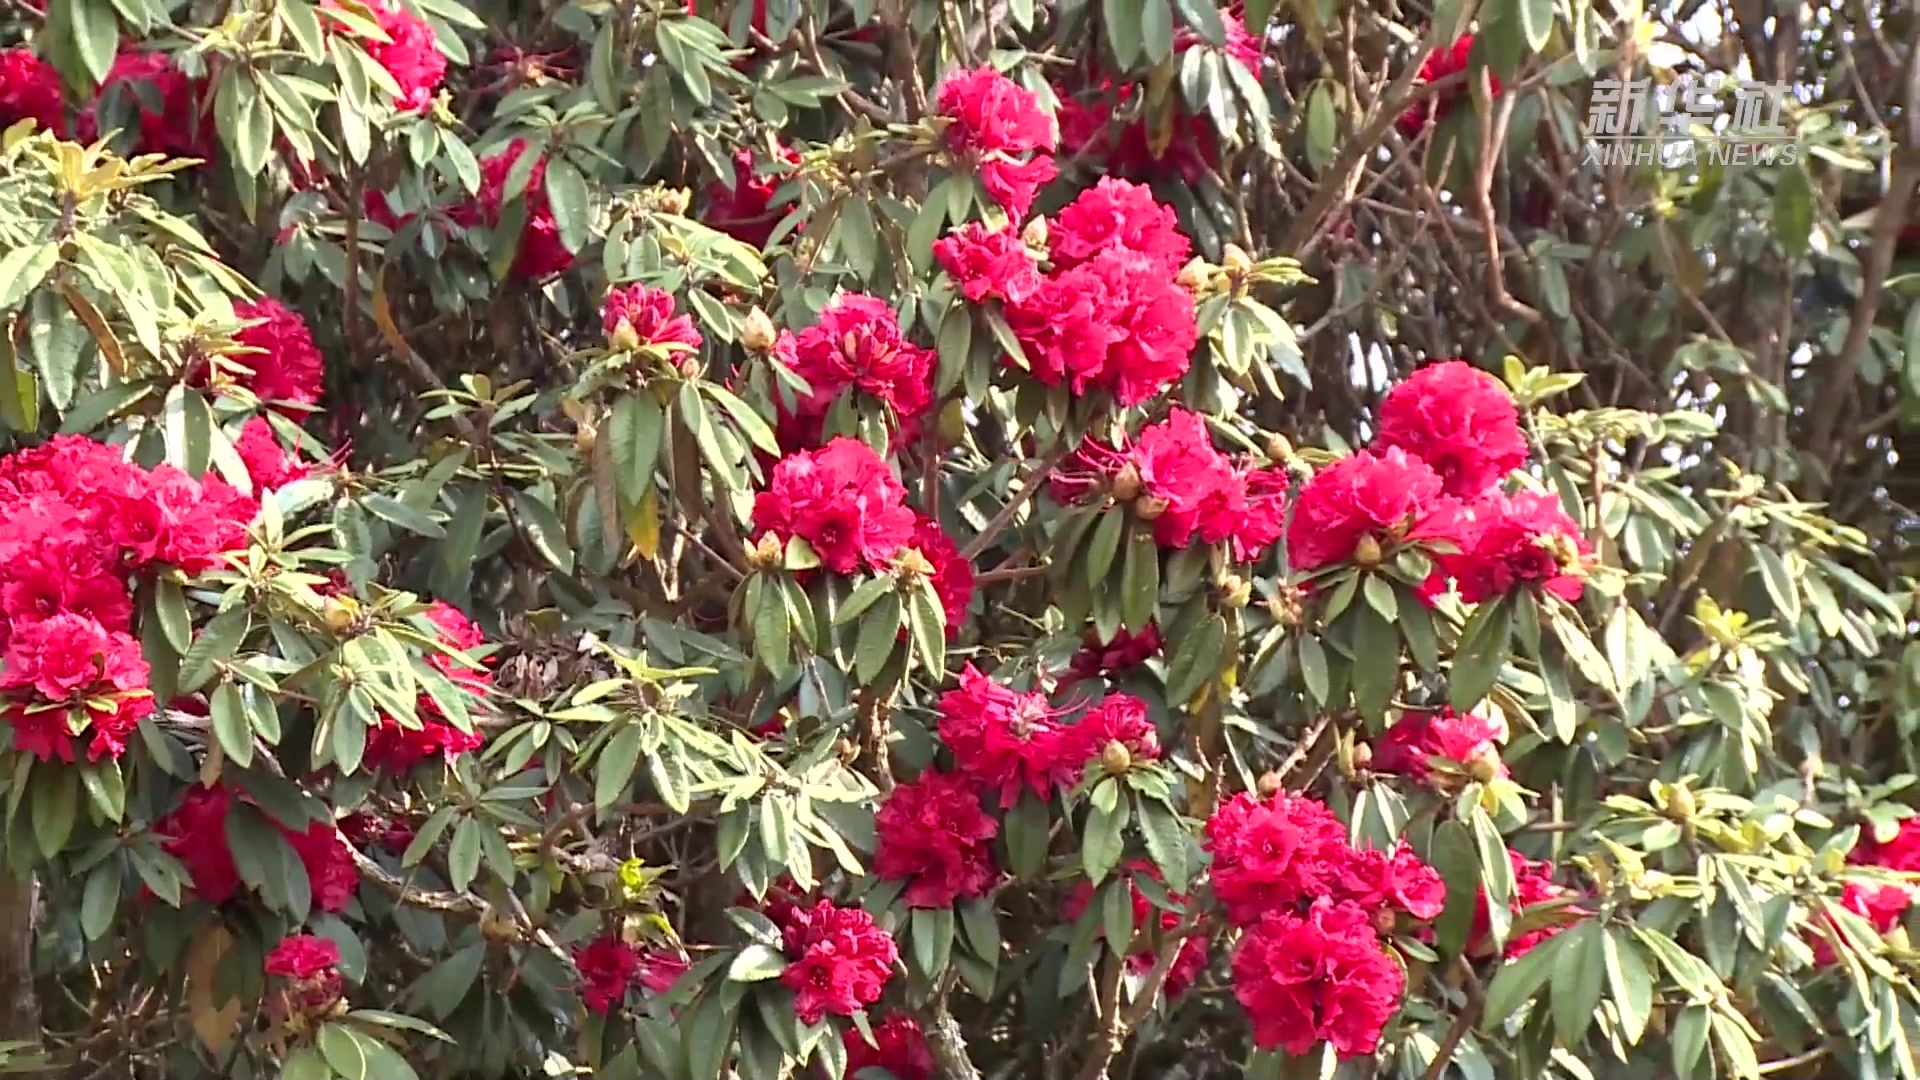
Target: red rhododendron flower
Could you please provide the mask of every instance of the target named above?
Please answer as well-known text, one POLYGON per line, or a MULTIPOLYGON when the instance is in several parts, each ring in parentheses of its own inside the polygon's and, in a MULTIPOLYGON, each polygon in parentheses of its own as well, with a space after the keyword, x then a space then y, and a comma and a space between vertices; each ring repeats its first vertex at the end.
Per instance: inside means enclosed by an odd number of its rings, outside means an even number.
POLYGON ((965 621, 975 588, 975 574, 973 566, 962 554, 959 548, 936 521, 917 513, 913 535, 908 546, 918 551, 931 567, 930 581, 941 602, 945 618, 948 637, 956 637, 965 621))
POLYGON ((863 567, 875 571, 887 569, 893 556, 914 539, 914 513, 904 505, 905 490, 878 455, 860 440, 840 436, 820 450, 794 452, 774 466, 766 489, 756 495, 751 522, 758 533, 771 534, 784 543, 796 536, 808 541, 828 570, 845 576, 863 567))
POLYGON ((1067 384, 1077 396, 1099 388, 1109 390, 1120 405, 1134 405, 1153 397, 1186 373, 1198 335, 1192 296, 1146 256, 1132 250, 1112 248, 1043 280, 1040 288, 1025 301, 1008 305, 1007 319, 1021 345, 1026 367, 1036 379, 1048 385, 1067 384))
POLYGON ((428 22, 396 3, 391 5, 378 0, 368 0, 368 7, 373 13, 379 27, 391 39, 388 43, 366 38, 361 43, 368 55, 392 76, 400 91, 394 103, 401 111, 422 111, 429 108, 446 72, 447 61, 438 48, 436 35, 428 22))
POLYGON ((602 329, 613 347, 628 351, 647 345, 682 345, 692 350, 700 349, 703 339, 689 314, 676 313, 674 296, 665 290, 650 288, 640 283, 610 289, 602 306, 602 329))
POLYGON ((851 1079, 860 1077, 865 1069, 884 1069, 897 1080, 936 1080, 936 1067, 919 1023, 905 1013, 890 1013, 884 1020, 871 1026, 873 1042, 869 1044, 856 1027, 849 1026, 843 1036, 846 1052, 845 1076, 851 1079))
POLYGON ((189 78, 166 53, 155 50, 122 51, 115 60, 99 91, 103 101, 109 93, 124 94, 136 113, 139 130, 136 151, 206 159, 217 144, 211 115, 202 110, 203 81, 189 78))
POLYGON ((332 940, 303 932, 284 938, 265 958, 265 970, 267 975, 297 980, 310 979, 336 966, 340 960, 339 946, 332 940))
POLYGON ((26 119, 34 120, 40 130, 65 135, 70 130, 59 73, 29 48, 14 48, 0 51, 0 130, 26 119))
POLYGON ((1251 926, 1236 948, 1232 963, 1234 993, 1252 1021, 1255 1045, 1301 1056, 1324 1041, 1342 1058, 1371 1055, 1377 1050, 1383 1029, 1397 1008, 1405 978, 1401 967, 1383 950, 1368 914, 1356 904, 1321 901, 1303 915, 1288 911, 1270 911, 1251 926))
POLYGON ((936 242, 932 252, 969 302, 979 305, 991 297, 1007 303, 1022 303, 1040 289, 1042 280, 1032 252, 1021 237, 1010 226, 991 230, 981 222, 969 221, 936 242))
POLYGON ((1386 731, 1374 749, 1371 768, 1375 773, 1404 774, 1416 780, 1426 780, 1431 772, 1431 759, 1438 757, 1452 763, 1460 772, 1484 781, 1509 775, 1500 755, 1500 744, 1508 735, 1503 724, 1475 713, 1460 714, 1445 706, 1435 712, 1407 712, 1386 731))
POLYGON ((88 735, 87 755, 90 762, 121 755, 126 738, 138 721, 152 711, 151 695, 147 688, 149 669, 137 640, 123 631, 109 631, 89 616, 62 612, 13 628, 6 646, 4 671, 0 671, 0 695, 6 696, 6 719, 13 729, 13 748, 46 761, 75 761, 74 739, 88 735))
POLYGON ((1424 366, 1388 393, 1380 406, 1374 445, 1379 450, 1397 447, 1423 460, 1441 478, 1446 493, 1460 499, 1477 499, 1527 461, 1529 453, 1512 396, 1497 379, 1465 362, 1454 360, 1424 366))
POLYGON ((310 476, 314 470, 313 466, 300 460, 296 452, 282 445, 268 420, 257 416, 248 420, 243 426, 240 437, 234 441, 235 449, 251 480, 255 491, 262 492, 274 490, 310 476))
POLYGON ((1374 917, 1377 929, 1383 934, 1392 932, 1399 912, 1423 922, 1437 917, 1445 907, 1446 887, 1438 873, 1419 858, 1402 839, 1390 854, 1369 848, 1356 850, 1341 868, 1340 898, 1351 900, 1374 917))
MULTIPOLYGON (((1162 988, 1168 1000, 1179 998, 1191 987, 1205 969, 1209 960, 1209 941, 1203 933, 1192 933, 1184 938, 1162 988)), ((1157 866, 1143 860, 1136 860, 1127 864, 1133 926, 1138 930, 1156 922, 1162 934, 1179 927, 1181 916, 1173 911, 1155 908, 1138 886, 1137 877, 1144 876, 1158 882, 1164 880, 1157 866)), ((1082 879, 1062 903, 1062 916, 1069 921, 1077 921, 1084 914, 1094 895, 1094 886, 1082 879)), ((1149 938, 1140 948, 1128 955, 1128 968, 1135 976, 1145 976, 1157 963, 1157 949, 1149 938)), ((1168 898, 1173 904, 1183 906, 1191 902, 1187 895, 1169 893, 1168 898)), ((1104 926, 1095 933, 1099 939, 1105 940, 1104 926)))
POLYGON ((1278 908, 1295 906, 1332 893, 1351 854, 1342 825, 1324 805, 1311 798, 1280 792, 1263 801, 1244 791, 1221 805, 1207 821, 1205 846, 1213 855, 1214 892, 1231 922, 1244 926, 1257 922, 1264 913, 1278 908))
POLYGON ((188 790, 180 806, 156 822, 152 831, 162 838, 161 848, 180 861, 187 873, 192 894, 207 904, 217 906, 226 902, 238 891, 241 883, 227 840, 226 821, 232 796, 225 787, 195 785, 188 790))
MULTIPOLYGON (((399 774, 434 756, 451 763, 458 755, 476 750, 484 743, 479 730, 463 730, 447 720, 435 698, 423 692, 416 701, 416 728, 403 725, 397 718, 383 715, 379 723, 369 729, 362 763, 399 774)), ((456 608, 436 600, 425 613, 444 647, 464 653, 482 646, 485 641, 482 631, 456 608)), ((489 691, 492 676, 489 672, 468 667, 445 653, 436 651, 427 656, 427 663, 479 703, 489 691)))
POLYGON ((825 306, 817 323, 793 335, 793 370, 808 382, 811 392, 797 405, 802 416, 823 416, 834 400, 849 389, 856 389, 904 418, 920 417, 931 404, 935 353, 908 340, 902 332, 897 313, 887 301, 860 293, 839 293, 825 306))
MULTIPOLYGON (((1866 920, 1877 934, 1884 936, 1898 926, 1912 902, 1913 896, 1906 886, 1895 884, 1878 886, 1849 881, 1843 885, 1840 907, 1866 920)), ((1818 965, 1829 966, 1838 962, 1838 956, 1826 933, 1816 930, 1808 933, 1808 941, 1818 965)), ((1839 933, 1838 923, 1822 910, 1816 917, 1839 933)))
POLYGON ((642 965, 641 953, 637 947, 613 935, 606 935, 574 950, 573 955, 580 977, 579 991, 583 1001, 591 1011, 605 1016, 615 1003, 624 1001, 628 989, 638 978, 642 965))
POLYGON ((1462 599, 1470 604, 1499 597, 1521 587, 1535 586, 1570 603, 1579 601, 1583 591, 1582 573, 1593 552, 1577 524, 1566 514, 1557 495, 1524 491, 1513 496, 1495 495, 1471 507, 1461 520, 1459 554, 1441 556, 1437 561, 1442 571, 1456 579, 1462 599))
MULTIPOLYGON (((1410 106, 1395 122, 1402 134, 1410 137, 1420 134, 1432 118, 1436 123, 1464 104, 1470 103, 1473 93, 1470 74, 1468 81, 1440 92, 1437 97, 1424 98, 1410 106)), ((1416 86, 1432 83, 1458 73, 1470 71, 1470 56, 1474 35, 1461 36, 1449 47, 1438 49, 1426 58, 1415 78, 1416 86)), ((1489 88, 1493 98, 1502 95, 1503 87, 1498 77, 1489 72, 1489 88)))
POLYGON ((283 834, 299 856, 306 870, 312 893, 311 903, 314 909, 337 914, 346 908, 358 887, 359 873, 348 842, 331 821, 311 823, 304 831, 296 833, 281 826, 283 834))
POLYGON ((1091 440, 1084 442, 1069 466, 1051 476, 1050 485, 1055 499, 1071 505, 1091 495, 1130 503, 1135 517, 1152 522, 1157 543, 1172 550, 1187 546, 1196 536, 1205 544, 1231 543, 1239 558, 1258 553, 1257 543, 1270 543, 1271 519, 1281 511, 1271 505, 1283 497, 1286 489, 1263 483, 1257 490, 1249 481, 1262 472, 1243 473, 1213 447, 1204 419, 1185 409, 1173 408, 1164 422, 1149 426, 1117 449, 1091 440))
POLYGON ((796 907, 786 913, 782 928, 784 950, 790 961, 780 980, 796 993, 795 1010, 802 1024, 816 1024, 826 1015, 850 1016, 878 1000, 899 957, 893 938, 878 927, 867 912, 858 908, 842 908, 823 898, 810 907, 796 907))
POLYGON ((1902 819, 1897 832, 1885 842, 1877 840, 1871 830, 1866 831, 1849 855, 1849 861, 1858 865, 1877 866, 1903 873, 1920 873, 1920 814, 1902 819))
POLYGON ((989 196, 1016 222, 1024 219, 1039 188, 1053 179, 1057 171, 1050 155, 1055 143, 1053 120, 1040 108, 1038 97, 991 67, 958 71, 943 84, 938 97, 938 112, 947 121, 944 134, 948 145, 964 163, 973 163, 989 196), (1033 157, 1023 160, 1020 155, 1031 153, 1033 157))
POLYGON ((882 801, 876 815, 875 871, 880 877, 908 882, 902 895, 910 908, 951 908, 959 900, 983 896, 997 877, 990 846, 999 824, 982 810, 974 787, 958 777, 929 771, 913 782, 897 785, 882 801))
POLYGON ((318 401, 323 385, 324 361, 302 316, 269 296, 256 301, 238 304, 234 307, 235 316, 242 320, 259 320, 235 333, 233 340, 247 350, 222 359, 229 371, 236 364, 247 370, 232 372, 237 382, 263 401, 310 405, 318 401))
MULTIPOLYGON (((1509 903, 1510 910, 1517 917, 1530 907, 1562 899, 1571 892, 1554 882, 1554 865, 1547 862, 1536 862, 1509 848, 1508 854, 1514 883, 1509 903)), ((1543 941, 1563 931, 1584 913, 1570 908, 1562 911, 1555 922, 1529 930, 1510 939, 1504 955, 1510 960, 1519 957, 1543 941)), ((1469 938, 1469 952, 1483 951, 1490 928, 1488 899, 1483 886, 1478 898, 1469 938)))
MULTIPOLYGON (((87 617, 110 632, 131 633, 134 601, 121 574, 119 553, 100 535, 81 528, 62 528, 57 531, 11 543, 0 540, 4 555, 0 557, 0 648, 4 648, 14 629, 63 613, 87 617)), ((0 538, 21 522, 16 517, 0 528, 0 538)), ((0 511, 13 509, 0 502, 0 511)))
POLYGON ((1315 474, 1300 493, 1286 534, 1288 559, 1295 570, 1310 571, 1352 559, 1363 538, 1373 538, 1385 550, 1398 543, 1453 542, 1458 529, 1458 508, 1444 493, 1442 480, 1426 463, 1395 446, 1382 453, 1363 451, 1341 460, 1315 474))
POLYGON ((1123 627, 1116 630, 1111 641, 1101 642, 1097 629, 1089 628, 1085 633, 1081 648, 1070 661, 1071 670, 1082 678, 1124 673, 1139 666, 1161 651, 1163 643, 1156 623, 1150 622, 1136 635, 1123 627))
MULTIPOLYGON (((764 248, 786 211, 773 207, 773 199, 784 179, 783 175, 763 175, 755 170, 753 151, 741 148, 734 156, 735 173, 731 187, 722 181, 711 182, 702 194, 706 210, 701 219, 703 223, 757 249, 764 248)), ((787 165, 799 165, 801 160, 797 152, 784 146, 779 148, 778 159, 787 165)))
POLYGON ((953 755, 959 772, 974 783, 999 794, 1001 809, 1013 807, 1023 786, 1045 801, 1055 787, 1076 781, 1084 759, 1073 761, 1075 751, 1043 693, 1017 692, 996 683, 969 663, 959 677, 959 686, 941 696, 938 732, 941 742, 953 755))
MULTIPOLYGON (((545 188, 545 157, 536 162, 519 197, 524 202, 524 221, 518 239, 512 273, 521 279, 538 280, 569 269, 574 258, 561 241, 545 188)), ((508 201, 506 187, 518 158, 531 149, 525 139, 516 138, 500 151, 481 160, 482 184, 476 200, 456 208, 450 216, 465 228, 484 223, 490 229, 499 224, 508 201)), ((493 243, 507 242, 505 237, 493 237, 493 243)))
POLYGON ((1049 231, 1050 254, 1055 270, 1064 270, 1091 261, 1103 251, 1122 250, 1141 255, 1170 281, 1190 256, 1191 243, 1179 230, 1177 217, 1171 207, 1160 204, 1148 187, 1107 176, 1083 191, 1057 215, 1049 231))
POLYGON ((1157 730, 1144 701, 1126 694, 1112 694, 1103 699, 1087 711, 1078 723, 1066 729, 1064 745, 1070 747, 1066 755, 1081 768, 1099 757, 1108 743, 1119 743, 1128 749, 1134 763, 1157 761, 1161 753, 1157 730))

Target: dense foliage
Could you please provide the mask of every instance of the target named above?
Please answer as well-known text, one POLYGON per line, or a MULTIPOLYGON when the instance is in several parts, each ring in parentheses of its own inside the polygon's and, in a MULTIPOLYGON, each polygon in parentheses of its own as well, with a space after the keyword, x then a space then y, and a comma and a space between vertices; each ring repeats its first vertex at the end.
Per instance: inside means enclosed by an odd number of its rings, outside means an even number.
POLYGON ((0 1067, 52 1076, 387 1080, 482 1077, 1212 1080, 1917 1076, 1920 696, 1911 505, 1920 401, 1920 231, 1905 225, 1920 164, 1920 27, 1897 4, 1592 6, 1587 0, 1378 5, 1213 1, 659 0, 15 0, 0 20, 0 429, 0 848, 0 1067), (1587 160, 1595 82, 1711 74, 1784 85, 1782 152, 1723 161, 1710 125, 1671 129, 1664 160, 1587 160))

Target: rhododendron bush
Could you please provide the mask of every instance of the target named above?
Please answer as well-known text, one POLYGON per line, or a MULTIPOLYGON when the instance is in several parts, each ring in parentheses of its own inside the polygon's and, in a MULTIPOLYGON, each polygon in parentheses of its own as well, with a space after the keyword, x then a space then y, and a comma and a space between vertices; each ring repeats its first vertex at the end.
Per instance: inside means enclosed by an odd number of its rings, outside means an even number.
POLYGON ((1662 78, 1698 15, 1505 0, 1422 12, 1290 3, 576 2, 269 0, 224 4, 14 3, 0 27, 0 807, 0 1067, 50 1075, 305 1080, 565 1076, 667 1080, 1916 1077, 1920 672, 1911 559, 1899 536, 1920 312, 1895 265, 1913 152, 1882 127, 1920 101, 1867 101, 1888 70, 1914 68, 1912 23, 1844 31, 1849 75, 1786 72, 1788 19, 1723 32, 1749 72, 1806 89, 1783 108, 1793 159, 1580 164, 1580 117, 1606 77, 1662 78), (1879 216, 1840 215, 1847 185, 1885 174, 1879 216))

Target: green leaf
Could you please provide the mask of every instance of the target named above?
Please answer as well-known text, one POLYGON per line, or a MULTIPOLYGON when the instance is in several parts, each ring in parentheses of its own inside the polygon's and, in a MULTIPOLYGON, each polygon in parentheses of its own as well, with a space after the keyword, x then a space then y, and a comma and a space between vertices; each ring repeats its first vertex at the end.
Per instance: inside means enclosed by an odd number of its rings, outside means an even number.
POLYGON ((453 1014, 478 982, 481 968, 486 956, 485 942, 476 942, 454 953, 434 968, 416 984, 415 991, 420 999, 437 1018, 444 1020, 453 1014))
POLYGON ((1522 34, 1530 52, 1538 53, 1545 47, 1551 36, 1555 22, 1555 0, 1518 0, 1519 20, 1522 34))
POLYGON ((1568 935, 1562 934, 1548 938, 1498 970, 1487 990, 1481 1020, 1482 1030, 1498 1031, 1516 1015, 1522 1005, 1533 1000, 1554 974, 1557 957, 1568 935))
POLYGON ((585 245, 592 225, 592 203, 587 181, 579 169, 565 158, 556 156, 548 159, 545 175, 545 189, 560 239, 569 252, 578 253, 585 245))
POLYGON ((1166 686, 1166 699, 1171 704, 1179 705, 1191 701, 1203 686, 1218 676, 1226 644, 1227 626, 1219 614, 1210 614, 1192 632, 1181 637, 1169 662, 1166 686))
POLYGON ((1389 624, 1394 623, 1398 616, 1398 604, 1394 589, 1387 579, 1377 574, 1369 573, 1364 576, 1363 593, 1367 604, 1389 624))
POLYGON ((701 383, 702 390, 714 399, 734 422, 737 429, 757 448, 770 455, 778 455, 780 450, 774 430, 763 417, 735 394, 723 387, 713 383, 701 383))
POLYGON ((191 621, 184 592, 179 582, 170 578, 163 577, 156 582, 154 593, 154 610, 167 643, 180 653, 186 653, 192 642, 191 621))
POLYGON ((1129 802, 1119 799, 1111 810, 1105 810, 1097 803, 1089 808, 1082 844, 1082 859, 1088 879, 1097 885, 1117 866, 1124 852, 1125 844, 1124 831, 1130 817, 1129 802))
POLYGON ((1130 530, 1122 579, 1121 611, 1123 623, 1130 632, 1139 633, 1154 616, 1157 608, 1160 583, 1160 549, 1151 529, 1142 527, 1130 530))
POLYGON ((60 6, 68 9, 66 15, 75 50, 94 86, 103 82, 111 69, 118 50, 121 33, 116 10, 108 0, 65 0, 60 6))
POLYGON ((481 852, 480 823, 472 817, 463 817, 456 828, 448 853, 449 884, 456 890, 464 890, 473 882, 479 871, 481 852))
POLYGON ((1050 814, 1048 804, 1029 791, 1020 791, 1016 804, 1007 812, 1004 833, 1008 849, 1009 867, 1018 878, 1029 879, 1037 875, 1044 866, 1050 841, 1050 814))
POLYGON ((445 529, 427 513, 399 500, 383 495, 370 493, 362 497, 359 503, 376 516, 410 532, 431 539, 445 539, 447 535, 445 529))
POLYGON ((16 306, 40 285, 59 260, 60 244, 52 242, 15 248, 0 258, 0 310, 10 309, 16 306))
POLYGON ((1102 21, 1106 29, 1108 42, 1117 66, 1123 71, 1131 68, 1141 51, 1143 43, 1142 10, 1137 0, 1102 0, 1102 21))
POLYGON ((1139 803, 1137 818, 1149 855, 1162 874, 1168 889, 1176 893, 1186 893, 1189 879, 1187 836, 1172 808, 1158 799, 1142 798, 1139 803))
POLYGON ((1171 57, 1173 50, 1173 14, 1169 0, 1141 0, 1139 10, 1139 31, 1141 44, 1148 62, 1157 65, 1171 57))
POLYGON ((1384 718, 1400 683, 1399 636, 1394 624, 1370 606, 1353 608, 1358 623, 1353 644, 1355 659, 1350 675, 1356 706, 1365 718, 1376 721, 1384 718))
POLYGON ((1482 701, 1495 682, 1506 660, 1512 632, 1512 607, 1503 597, 1480 605, 1463 630, 1453 661, 1450 682, 1450 702, 1456 710, 1467 711, 1482 701))
POLYGON ((745 983, 765 981, 779 977, 788 965, 788 960, 782 952, 763 944, 756 943, 749 945, 736 954, 728 967, 727 978, 732 981, 745 983))
POLYGON ((1638 1044, 1645 1031, 1652 1010, 1654 985, 1653 973, 1639 943, 1628 934, 1609 929, 1604 938, 1604 953, 1609 993, 1618 1013, 1622 1036, 1629 1045, 1638 1044))
POLYGON ((78 778, 74 770, 56 767, 36 769, 32 772, 30 809, 32 829, 41 855, 51 860, 64 850, 71 836, 77 817, 80 794, 78 778))
POLYGON ((1705 1005, 1689 1005, 1679 1010, 1674 1020, 1669 1038, 1672 1046, 1674 1075, 1684 1077, 1696 1075, 1696 1067, 1705 1049, 1709 1028, 1710 1011, 1705 1005))
POLYGON ((922 669, 938 678, 945 669, 946 647, 946 627, 944 610, 931 582, 924 580, 919 583, 909 598, 910 608, 909 626, 916 659, 922 669))
POLYGON ((100 940, 111 927, 118 908, 121 895, 123 866, 120 857, 110 857, 94 867, 87 877, 81 902, 80 923, 85 937, 90 941, 100 940))
POLYGON ((1083 576, 1089 587, 1098 590, 1108 585, 1110 572, 1128 521, 1128 514, 1114 511, 1102 514, 1093 529, 1083 555, 1083 576))
POLYGON ((1467 947, 1476 908, 1480 900, 1480 866, 1472 835, 1466 827, 1456 820, 1446 820, 1436 825, 1430 856, 1432 864, 1446 886, 1446 905, 1435 924, 1436 944, 1445 955, 1459 955, 1467 947))
POLYGON ((515 493, 514 505, 528 540, 540 556, 553 568, 564 574, 572 574, 574 562, 565 527, 552 506, 529 491, 523 490, 515 493))
POLYGON ((212 727, 221 748, 228 758, 241 767, 247 767, 253 759, 254 741, 250 718, 239 688, 231 682, 223 683, 214 691, 209 705, 212 727))
POLYGON ((417 1074, 408 1063, 378 1038, 340 1024, 326 1024, 319 1032, 317 1043, 328 1064, 345 1080, 418 1080, 417 1074))
POLYGON ((611 813, 614 807, 624 801, 641 753, 644 731, 640 723, 627 723, 611 736, 595 764, 595 802, 603 814, 611 813))
POLYGON ((837 626, 849 623, 857 619, 883 596, 895 591, 897 586, 890 577, 872 577, 859 584, 833 615, 833 624, 837 626))
POLYGON ((1585 920, 1560 935, 1568 939, 1561 949, 1564 955, 1556 965, 1556 972, 1552 980, 1552 1010, 1556 1036, 1563 1047, 1576 1050, 1584 1040, 1603 992, 1606 975, 1605 929, 1596 920, 1585 920))
POLYGON ((664 414, 658 401, 650 391, 644 389, 624 394, 614 405, 606 437, 612 440, 611 450, 617 469, 617 488, 626 506, 635 506, 652 487, 662 445, 664 414))
POLYGON ((1804 162, 1783 166, 1778 172, 1773 203, 1773 217, 1774 231, 1789 260, 1797 260, 1808 252, 1815 218, 1815 196, 1804 162))
POLYGON ((902 605, 897 591, 889 590, 873 604, 871 608, 861 619, 855 650, 855 674, 862 685, 871 684, 877 679, 895 649, 901 627, 902 605))
POLYGON ((1300 669, 1308 692, 1315 706, 1323 707, 1327 705, 1330 688, 1328 663, 1324 647, 1318 638, 1310 635, 1301 635, 1296 639, 1300 669))

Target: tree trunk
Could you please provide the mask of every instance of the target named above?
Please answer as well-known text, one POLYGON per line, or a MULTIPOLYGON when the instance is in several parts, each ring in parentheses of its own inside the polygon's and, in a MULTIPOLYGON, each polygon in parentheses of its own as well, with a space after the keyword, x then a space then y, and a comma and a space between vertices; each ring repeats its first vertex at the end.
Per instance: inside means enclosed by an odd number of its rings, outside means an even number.
POLYGON ((0 867, 0 1040, 25 1040, 37 1043, 40 1037, 40 1015, 35 994, 33 963, 34 940, 37 917, 37 884, 33 879, 19 880, 0 867))

